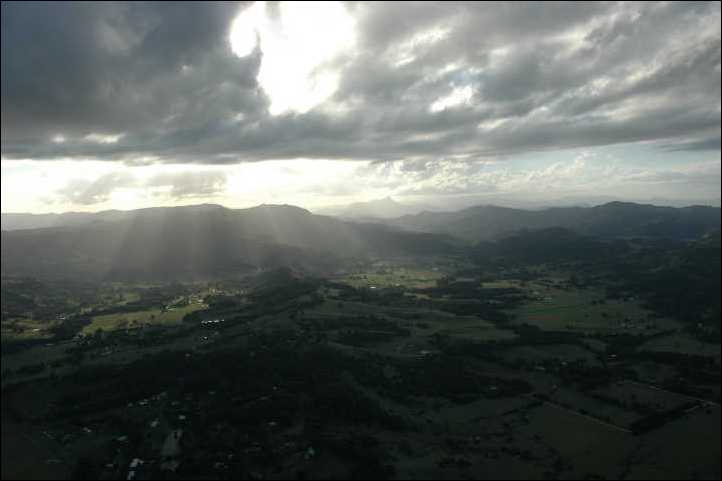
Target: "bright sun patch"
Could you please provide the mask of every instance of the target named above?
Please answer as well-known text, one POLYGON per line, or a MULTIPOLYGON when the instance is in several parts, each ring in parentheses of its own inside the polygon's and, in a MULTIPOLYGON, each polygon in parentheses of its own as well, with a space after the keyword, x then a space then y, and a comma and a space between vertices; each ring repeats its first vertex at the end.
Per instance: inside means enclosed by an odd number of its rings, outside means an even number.
POLYGON ((271 100, 270 113, 276 115, 291 111, 302 113, 308 111, 328 98, 337 90, 339 75, 329 64, 342 53, 350 50, 355 42, 355 23, 341 2, 281 2, 276 9, 263 2, 257 2, 242 12, 233 22, 230 38, 231 48, 238 57, 250 56, 258 47, 263 53, 258 80, 271 100))
POLYGON ((472 87, 467 85, 467 86, 454 88, 449 95, 440 98, 430 105, 430 110, 433 112, 437 112, 452 108, 469 104, 473 96, 473 91, 472 87))

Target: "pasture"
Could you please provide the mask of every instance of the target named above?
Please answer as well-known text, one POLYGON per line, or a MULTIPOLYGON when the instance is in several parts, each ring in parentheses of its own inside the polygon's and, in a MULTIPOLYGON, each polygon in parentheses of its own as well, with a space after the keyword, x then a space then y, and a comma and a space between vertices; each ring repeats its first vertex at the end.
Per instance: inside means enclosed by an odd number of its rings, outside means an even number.
POLYGON ((508 312, 514 316, 514 324, 530 324, 546 330, 578 332, 582 334, 608 334, 612 333, 649 334, 680 328, 679 323, 673 320, 655 316, 648 310, 641 306, 638 300, 614 300, 606 299, 603 291, 599 289, 558 288, 534 282, 529 284, 526 292, 532 300, 518 308, 508 312))
POLYGON ((419 289, 432 287, 436 287, 436 281, 444 277, 443 273, 438 271, 400 267, 393 268, 373 269, 349 275, 337 280, 356 288, 378 288, 401 287, 409 289, 419 289))
POLYGON ((185 315, 206 308, 201 304, 191 304, 186 306, 171 308, 167 310, 153 309, 124 313, 120 313, 97 316, 93 318, 91 323, 83 328, 81 333, 85 335, 89 335, 99 330, 110 331, 120 329, 136 328, 146 325, 175 325, 180 323, 185 315))
POLYGON ((720 344, 709 343, 701 341, 685 333, 680 332, 665 336, 652 339, 639 346, 641 351, 658 352, 671 352, 694 355, 712 357, 720 360, 721 348, 720 344))

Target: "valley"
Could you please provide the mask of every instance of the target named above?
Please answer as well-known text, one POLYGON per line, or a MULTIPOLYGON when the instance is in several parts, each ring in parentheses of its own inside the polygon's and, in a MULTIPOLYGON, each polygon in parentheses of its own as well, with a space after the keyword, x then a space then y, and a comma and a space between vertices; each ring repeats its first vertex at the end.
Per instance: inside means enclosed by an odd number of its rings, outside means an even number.
MULTIPOLYGON (((486 258, 471 249, 461 254, 357 259, 326 275, 291 267, 265 268, 220 279, 186 282, 107 282, 95 284, 36 281, 30 297, 26 278, 4 277, 2 354, 3 478, 17 472, 87 479, 208 477, 212 479, 277 478, 451 479, 493 477, 544 479, 630 479, 647 476, 719 477, 720 358, 718 317, 703 315, 719 308, 719 299, 709 299, 694 322, 655 302, 665 258, 692 258, 714 240, 669 245, 656 240, 634 241, 632 259, 623 248, 602 261, 592 247, 585 256, 558 246, 570 244, 568 235, 545 235, 544 259, 530 259, 528 249, 502 252, 485 245, 486 258), (655 290, 637 276, 654 255, 655 290), (695 463, 674 463, 680 446, 693 446, 686 454, 695 463), (47 303, 61 292, 64 303, 47 303), (616 264, 628 266, 622 276, 616 264), (13 443, 21 430, 23 443, 13 443)), ((705 269, 719 269, 719 245, 716 258, 705 257, 705 269)), ((698 302, 680 291, 677 303, 698 302)))

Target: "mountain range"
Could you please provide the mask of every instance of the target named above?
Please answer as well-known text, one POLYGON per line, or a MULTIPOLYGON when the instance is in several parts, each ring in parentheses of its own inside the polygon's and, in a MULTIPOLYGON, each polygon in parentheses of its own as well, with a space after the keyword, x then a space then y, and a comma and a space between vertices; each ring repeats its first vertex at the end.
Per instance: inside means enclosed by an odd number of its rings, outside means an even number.
POLYGON ((76 216, 58 216, 59 226, 2 232, 2 274, 16 276, 24 275, 60 277, 82 276, 96 279, 199 279, 231 274, 268 267, 291 266, 304 270, 326 271, 336 269, 346 261, 374 256, 412 255, 431 252, 443 254, 452 251, 454 242, 445 235, 406 232, 379 224, 352 223, 331 217, 315 215, 302 208, 285 205, 264 205, 247 209, 228 209, 214 204, 184 207, 154 208, 123 212, 114 211, 88 215, 81 224, 76 216))
POLYGON ((329 215, 352 220, 366 220, 371 221, 381 219, 391 219, 433 210, 431 207, 423 205, 412 205, 400 203, 390 197, 363 202, 352 203, 345 205, 331 206, 315 209, 316 214, 329 215))
POLYGON ((562 227, 580 234, 604 238, 639 237, 659 237, 680 240, 693 239, 720 228, 720 207, 696 206, 678 208, 621 202, 611 202, 593 207, 562 207, 539 210, 526 210, 492 206, 477 206, 453 212, 424 212, 387 221, 390 225, 411 231, 445 234, 470 242, 499 239, 524 229, 533 230, 562 227))
POLYGON ((646 237, 680 240, 695 239, 720 230, 720 209, 711 207, 675 208, 616 202, 595 207, 555 208, 533 211, 492 206, 480 206, 453 212, 427 212, 374 222, 355 222, 312 213, 302 208, 286 205, 266 205, 245 209, 229 209, 216 205, 205 205, 102 212, 95 214, 60 214, 52 216, 36 216, 25 214, 3 214, 2 251, 2 275, 123 280, 166 280, 205 279, 282 266, 321 273, 334 271, 352 262, 377 257, 402 256, 439 256, 467 254, 472 246, 482 241, 502 239, 521 232, 558 228, 577 234, 602 239, 646 237))

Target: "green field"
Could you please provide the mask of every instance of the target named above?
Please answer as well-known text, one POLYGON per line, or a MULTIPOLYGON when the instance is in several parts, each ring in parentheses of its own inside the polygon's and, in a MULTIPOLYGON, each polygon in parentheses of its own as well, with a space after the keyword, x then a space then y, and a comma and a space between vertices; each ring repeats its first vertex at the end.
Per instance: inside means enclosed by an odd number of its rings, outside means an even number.
POLYGON ((566 464, 562 479, 582 479, 588 475, 605 476, 597 479, 614 479, 619 477, 619 471, 624 459, 638 442, 632 435, 572 411, 549 404, 545 404, 531 411, 528 416, 528 424, 519 427, 517 431, 520 436, 536 436, 544 451, 553 453, 568 462, 573 461, 573 468, 566 464))
POLYGON ((85 335, 91 334, 98 330, 103 330, 108 331, 121 329, 138 327, 142 325, 170 325, 179 324, 185 315, 206 308, 201 304, 192 304, 187 306, 174 308, 163 312, 159 309, 153 309, 141 311, 95 316, 90 324, 84 327, 81 333, 85 335))
POLYGON ((444 274, 438 271, 420 269, 400 268, 390 268, 386 269, 378 269, 349 275, 339 279, 339 282, 345 283, 356 288, 369 287, 367 288, 401 287, 414 289, 417 288, 427 288, 436 286, 436 281, 444 277, 444 274))
POLYGON ((720 453, 721 447, 720 428, 720 407, 714 407, 709 409, 698 409, 665 425, 644 437, 628 475, 627 479, 720 479, 720 453))
POLYGON ((658 352, 673 352, 712 357, 720 359, 721 349, 720 344, 707 343, 694 338, 688 334, 682 333, 676 333, 671 335, 657 338, 645 342, 639 349, 643 351, 658 352))
POLYGON ((14 319, 10 321, 3 322, 2 326, 1 335, 3 341, 18 341, 42 339, 50 339, 52 336, 48 330, 58 323, 58 321, 52 321, 29 319, 14 319))
POLYGON ((474 316, 458 316, 454 314, 438 310, 381 306, 357 302, 335 301, 326 301, 308 312, 309 315, 338 317, 339 316, 378 315, 404 323, 408 323, 415 335, 423 338, 438 334, 480 341, 487 341, 513 339, 517 336, 511 330, 499 329, 494 324, 474 316))
POLYGON ((524 287, 521 281, 516 280, 512 279, 502 279, 504 280, 486 281, 482 282, 482 288, 520 288, 524 287))
POLYGON ((641 405, 657 411, 669 410, 677 407, 689 401, 689 397, 679 394, 654 388, 635 382, 618 382, 596 389, 593 393, 618 400, 619 402, 628 407, 632 407, 637 403, 641 405))
POLYGON ((25 366, 40 363, 49 363, 60 360, 66 356, 66 351, 69 347, 69 343, 47 343, 49 344, 34 347, 30 349, 26 349, 16 353, 8 355, 3 355, 2 360, 2 370, 8 369, 13 370, 25 366))
POLYGON ((630 409, 625 409, 610 403, 596 399, 586 394, 572 389, 560 388, 549 396, 552 402, 566 408, 583 415, 589 416, 602 422, 617 426, 623 429, 628 429, 630 424, 642 417, 630 409))
POLYGON ((506 340, 518 337, 513 331, 498 328, 492 323, 473 316, 456 316, 452 315, 451 317, 429 316, 422 321, 422 325, 428 326, 423 329, 418 330, 419 334, 423 334, 429 336, 435 334, 447 335, 453 338, 465 339, 484 342, 506 340))
POLYGON ((527 292, 533 300, 517 309, 510 311, 514 316, 514 324, 530 324, 546 330, 568 330, 583 333, 598 333, 623 332, 633 334, 650 334, 680 328, 679 323, 674 320, 650 316, 651 312, 641 306, 637 300, 604 300, 603 304, 597 301, 604 299, 604 292, 599 289, 561 289, 533 283, 527 288, 527 292))
POLYGON ((595 353, 580 346, 571 344, 551 344, 543 346, 525 346, 511 347, 503 351, 502 356, 505 361, 510 362, 516 362, 537 363, 547 361, 572 362, 583 361, 590 365, 600 365, 595 353))

